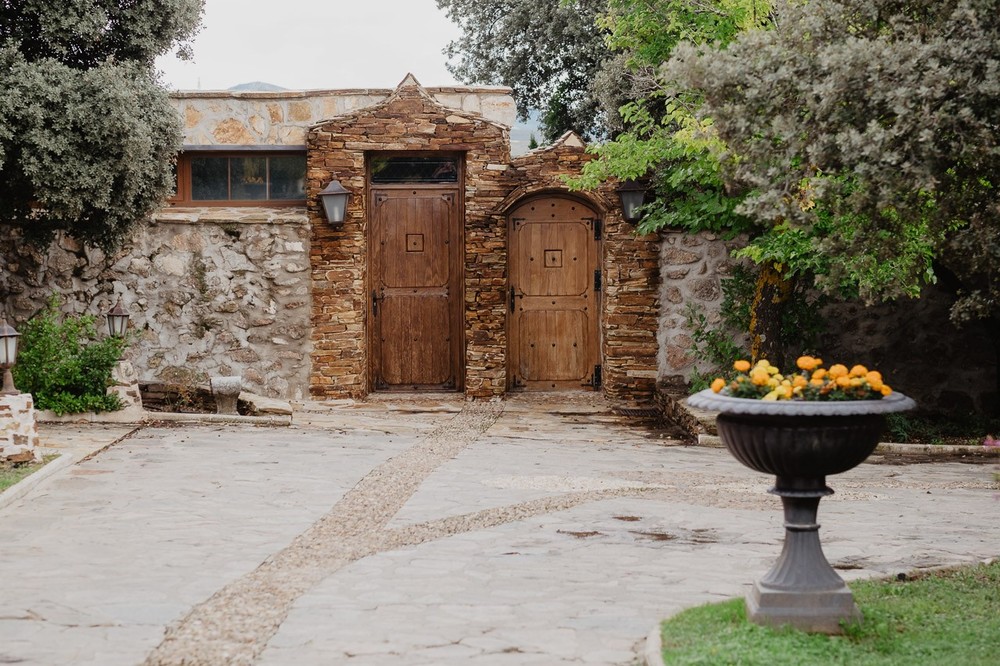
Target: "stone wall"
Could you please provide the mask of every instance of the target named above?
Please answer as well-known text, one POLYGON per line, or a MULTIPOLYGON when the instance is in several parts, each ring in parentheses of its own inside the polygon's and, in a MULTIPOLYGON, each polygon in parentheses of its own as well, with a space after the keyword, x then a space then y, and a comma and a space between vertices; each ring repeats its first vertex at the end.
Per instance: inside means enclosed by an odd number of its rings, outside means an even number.
POLYGON ((0 287, 10 318, 19 324, 40 310, 52 293, 62 296, 64 312, 103 315, 121 294, 138 337, 128 353, 142 381, 203 381, 210 375, 242 375, 247 389, 277 398, 303 397, 308 383, 309 304, 311 299, 309 275, 309 225, 303 209, 288 208, 279 210, 214 208, 164 211, 137 231, 132 241, 112 257, 63 237, 43 252, 17 244, 13 237, 2 240, 0 287))
MULTIPOLYGON (((816 351, 826 362, 860 363, 880 370, 893 387, 915 398, 922 410, 967 412, 995 410, 999 400, 994 387, 997 360, 983 323, 959 330, 948 320, 949 296, 941 286, 927 286, 919 299, 909 299, 867 307, 860 303, 834 303, 822 312, 829 326, 816 351)), ((692 335, 685 323, 685 310, 692 305, 704 312, 710 325, 718 325, 722 300, 721 279, 728 275, 733 263, 728 254, 741 244, 741 240, 725 241, 710 233, 664 232, 660 255, 661 301, 659 332, 659 383, 669 392, 681 392, 694 369, 709 370, 703 363, 700 368, 691 356, 692 335)), ((746 347, 749 341, 740 338, 738 342, 746 347)))
MULTIPOLYGON (((186 145, 202 146, 219 145, 279 145, 304 146, 309 128, 322 120, 341 116, 384 102, 394 91, 386 89, 348 89, 268 92, 195 91, 174 92, 170 97, 184 121, 186 145)), ((434 100, 446 107, 477 115, 507 126, 514 125, 515 109, 509 88, 481 86, 477 87, 430 87, 425 89, 434 100)))

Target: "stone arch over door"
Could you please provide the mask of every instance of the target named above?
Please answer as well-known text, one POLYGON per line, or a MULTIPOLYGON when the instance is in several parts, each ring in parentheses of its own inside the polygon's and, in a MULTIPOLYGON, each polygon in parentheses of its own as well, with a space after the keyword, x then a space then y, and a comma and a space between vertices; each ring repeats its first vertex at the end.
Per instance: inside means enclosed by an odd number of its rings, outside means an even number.
POLYGON ((601 294, 603 275, 601 245, 603 220, 597 206, 565 193, 549 191, 522 198, 508 210, 508 381, 510 390, 560 391, 600 387, 601 377, 601 294))

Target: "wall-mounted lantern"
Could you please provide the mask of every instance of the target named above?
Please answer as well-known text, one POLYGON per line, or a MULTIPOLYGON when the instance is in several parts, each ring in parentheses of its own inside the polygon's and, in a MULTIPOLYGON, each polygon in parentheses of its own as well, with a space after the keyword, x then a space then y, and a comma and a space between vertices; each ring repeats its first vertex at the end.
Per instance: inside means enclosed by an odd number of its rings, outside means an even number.
POLYGON ((333 225, 339 225, 344 223, 345 219, 347 206, 350 196, 350 192, 344 188, 339 181, 333 180, 319 195, 323 205, 325 215, 329 223, 333 225))
POLYGON ((630 223, 637 223, 642 217, 640 210, 644 202, 646 191, 646 187, 637 181, 629 179, 623 182, 617 190, 620 196, 624 219, 630 223))
POLYGON ((14 386, 11 369, 16 363, 18 351, 18 339, 20 335, 14 328, 8 325, 4 317, 0 322, 0 368, 4 369, 3 386, 0 395, 16 395, 20 393, 14 386))
POLYGON ((130 316, 127 310, 123 306, 119 295, 117 303, 106 315, 109 332, 112 337, 119 338, 124 337, 128 326, 130 316))

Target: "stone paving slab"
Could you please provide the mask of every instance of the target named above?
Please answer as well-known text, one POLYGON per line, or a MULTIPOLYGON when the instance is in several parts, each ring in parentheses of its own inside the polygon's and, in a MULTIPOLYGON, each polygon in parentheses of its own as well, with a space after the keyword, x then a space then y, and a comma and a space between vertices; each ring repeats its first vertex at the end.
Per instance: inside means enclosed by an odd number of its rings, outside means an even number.
MULTIPOLYGON (((657 434, 631 427, 591 394, 582 398, 517 396, 502 404, 472 405, 442 398, 298 405, 292 428, 235 426, 143 428, 95 457, 63 470, 0 512, 0 572, 6 584, 0 599, 0 662, 43 664, 499 664, 631 664, 640 656, 642 639, 661 618, 687 607, 740 594, 778 557, 782 535, 780 502, 765 492, 771 480, 740 466, 723 450, 668 445, 657 434)), ((838 494, 823 500, 819 511, 826 554, 848 579, 996 557, 1000 529, 990 509, 994 492, 991 466, 936 463, 904 466, 866 465, 828 480, 838 494)), ((60 436, 76 453, 122 435, 88 426, 60 436)))

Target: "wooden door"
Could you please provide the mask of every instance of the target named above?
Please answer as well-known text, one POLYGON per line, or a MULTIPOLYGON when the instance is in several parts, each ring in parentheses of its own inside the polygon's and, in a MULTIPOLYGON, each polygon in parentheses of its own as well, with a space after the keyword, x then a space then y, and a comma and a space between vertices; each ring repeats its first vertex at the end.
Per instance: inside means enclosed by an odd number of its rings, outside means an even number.
POLYGON ((458 190, 451 188, 423 188, 405 187, 372 190, 371 274, 372 286, 369 306, 371 315, 373 388, 379 390, 461 389, 462 318, 462 231, 460 223, 458 190))
POLYGON ((512 389, 543 390, 563 390, 596 387, 599 383, 599 291, 601 276, 599 272, 598 253, 600 223, 595 211, 575 200, 558 197, 547 197, 529 201, 514 210, 509 219, 510 241, 509 291, 510 383, 512 389))

